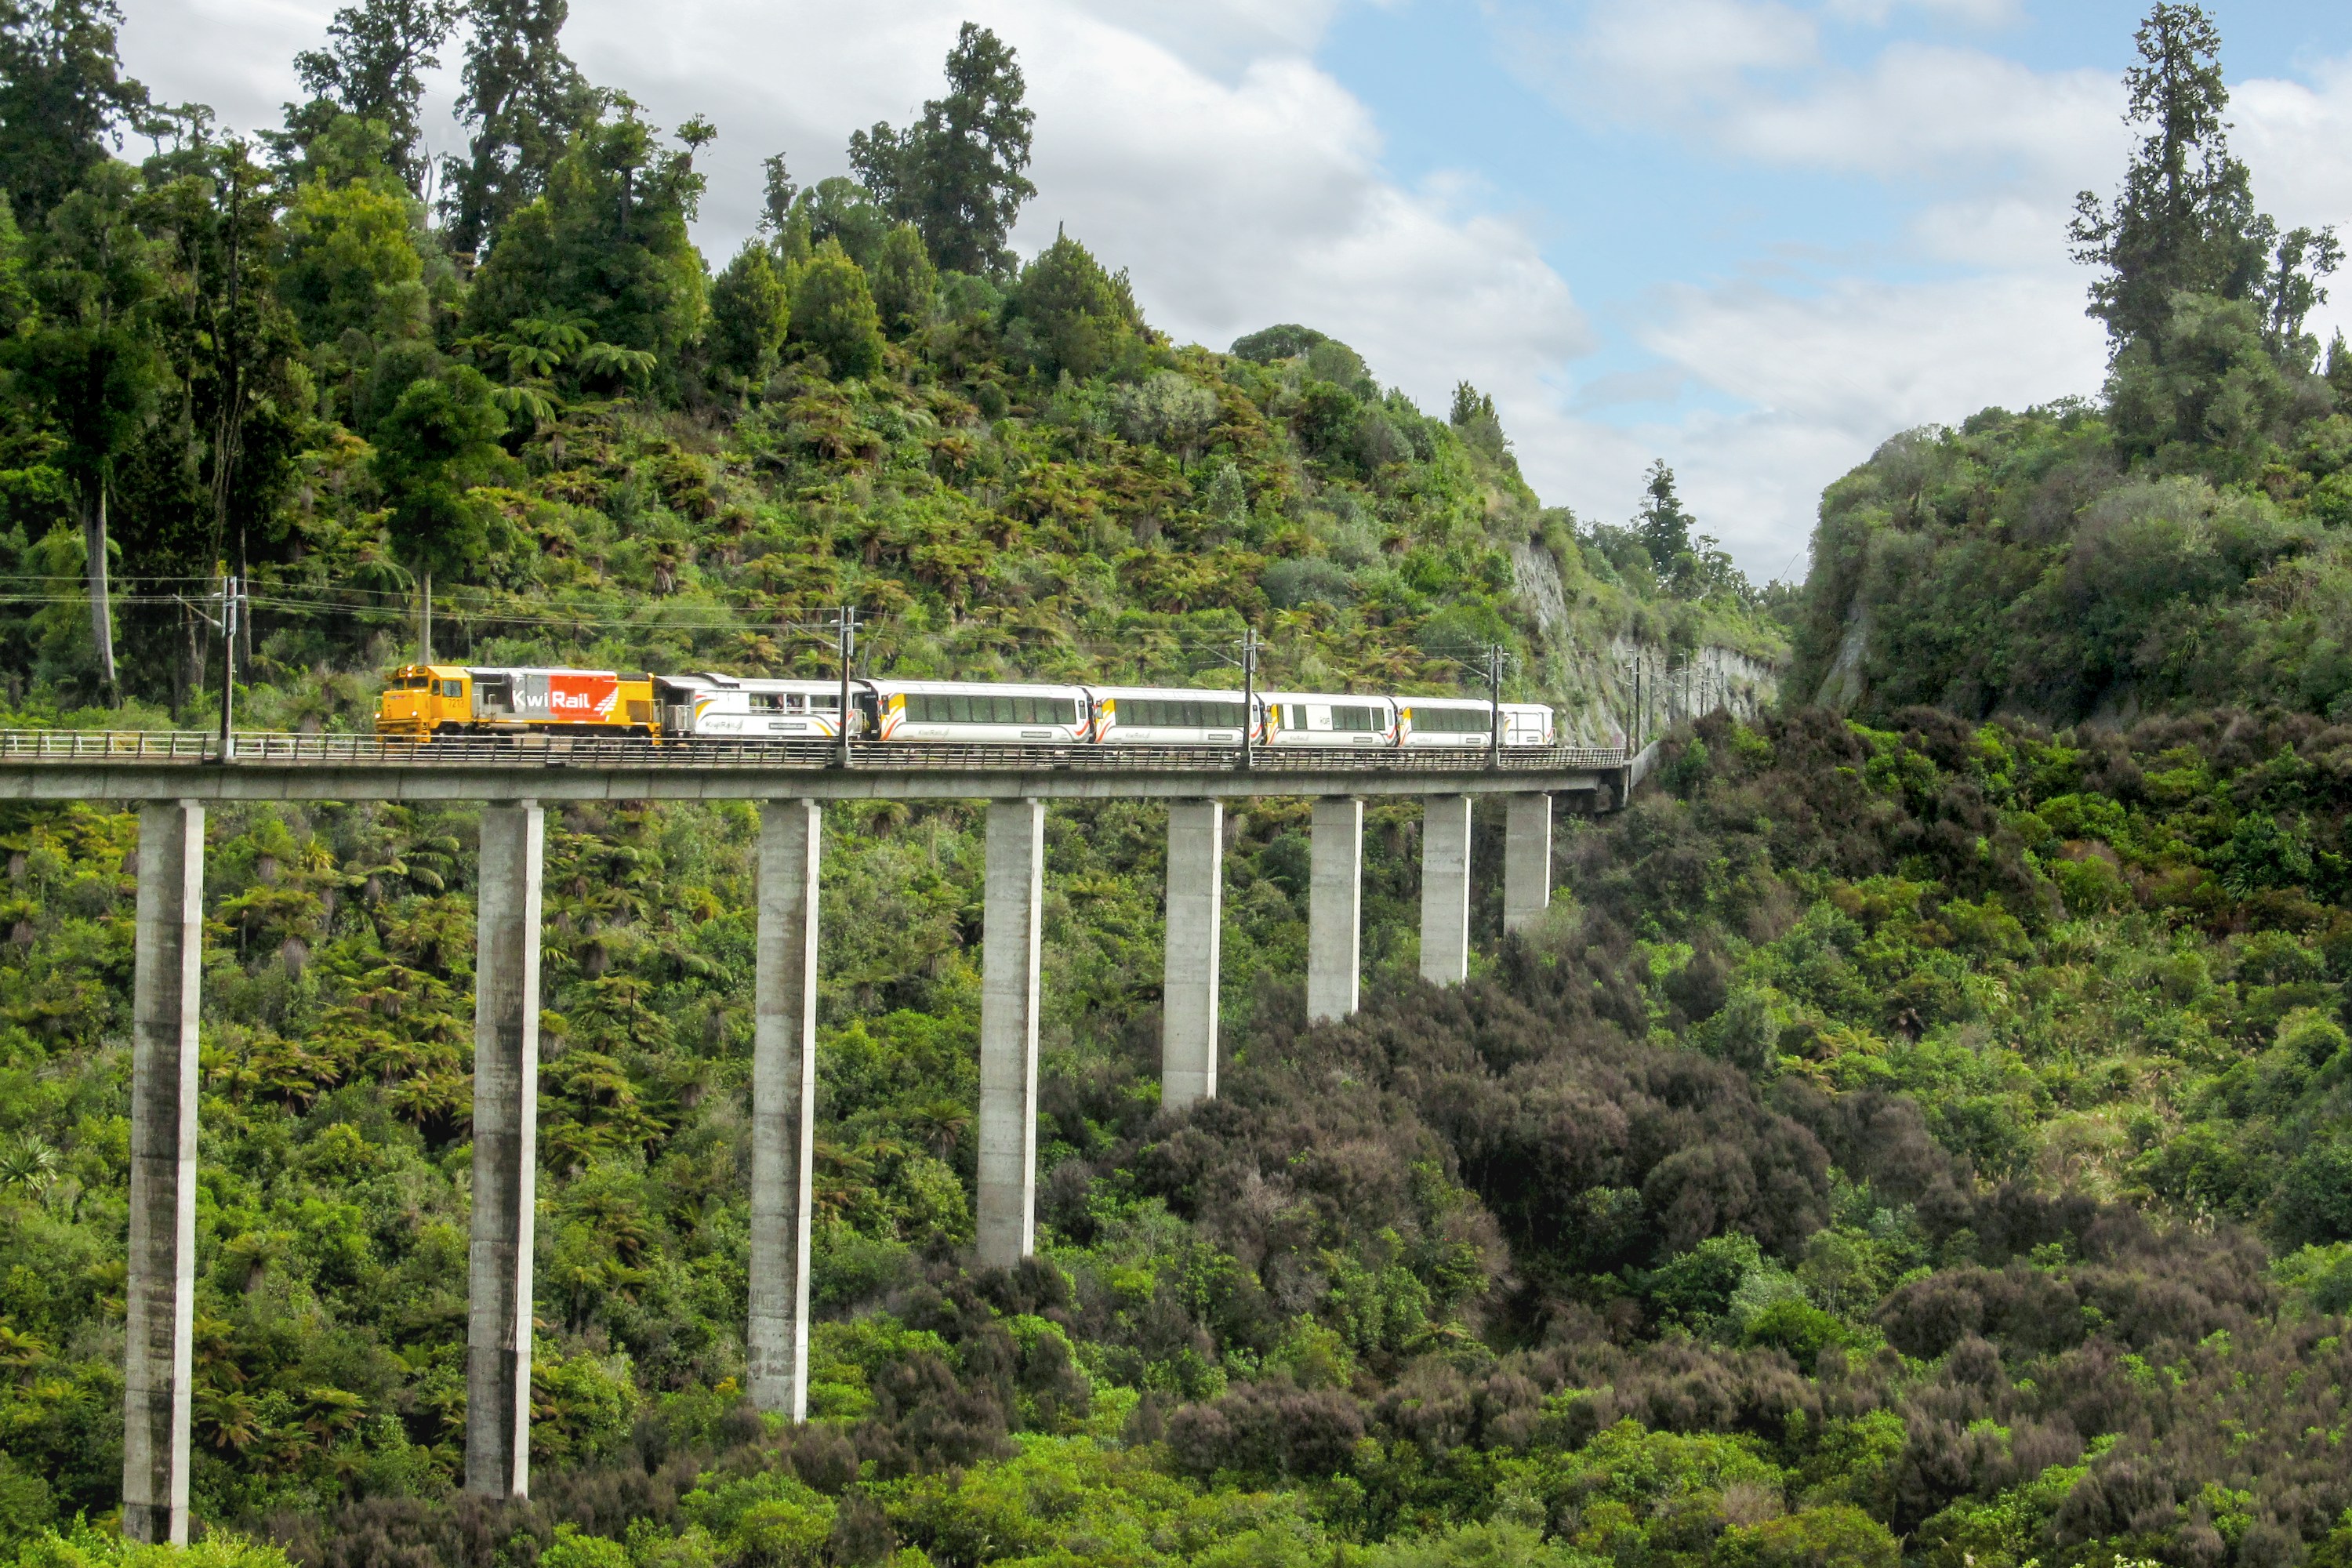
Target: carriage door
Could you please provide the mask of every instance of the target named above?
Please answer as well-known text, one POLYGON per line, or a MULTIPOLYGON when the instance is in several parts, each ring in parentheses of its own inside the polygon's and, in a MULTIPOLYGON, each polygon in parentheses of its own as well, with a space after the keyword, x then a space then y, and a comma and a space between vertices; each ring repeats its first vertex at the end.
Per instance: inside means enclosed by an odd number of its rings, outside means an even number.
POLYGON ((474 681, 474 715, 478 720, 502 721, 512 717, 514 710, 514 697, 511 676, 499 674, 478 676, 474 681))

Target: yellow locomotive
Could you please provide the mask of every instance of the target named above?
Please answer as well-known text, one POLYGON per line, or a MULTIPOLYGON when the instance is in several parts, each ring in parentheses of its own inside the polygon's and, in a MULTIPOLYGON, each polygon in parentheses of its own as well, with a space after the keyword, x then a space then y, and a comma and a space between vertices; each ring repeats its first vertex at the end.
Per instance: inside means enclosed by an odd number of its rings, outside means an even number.
POLYGON ((423 741, 437 735, 541 733, 650 737, 660 734, 651 676, 571 668, 467 667, 433 664, 406 666, 394 672, 379 700, 375 726, 379 734, 423 741))

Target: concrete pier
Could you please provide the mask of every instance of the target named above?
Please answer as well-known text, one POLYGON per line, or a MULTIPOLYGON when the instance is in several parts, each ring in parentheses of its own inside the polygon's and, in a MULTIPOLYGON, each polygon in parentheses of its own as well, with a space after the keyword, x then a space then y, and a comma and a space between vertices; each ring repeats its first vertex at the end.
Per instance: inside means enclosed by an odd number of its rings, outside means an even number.
POLYGON ((1040 932, 1045 806, 1041 799, 992 801, 987 816, 980 1087, 976 1238, 979 1261, 987 1267, 1011 1267, 1033 1251, 1035 1168, 1040 932))
POLYGON ((1316 800, 1312 810, 1308 960, 1307 1003, 1309 1020, 1339 1019, 1352 1015, 1359 1006, 1360 960, 1360 900, 1364 803, 1359 798, 1327 798, 1316 800))
POLYGON ((1467 976, 1471 800, 1467 795, 1434 796, 1425 801, 1423 820, 1421 973, 1425 978, 1440 984, 1458 984, 1467 976))
POLYGON ((821 806, 815 800, 771 801, 763 807, 758 864, 747 1370, 753 1405, 799 1422, 806 1418, 816 1016, 821 806))
POLYGON ((1525 794, 1507 796, 1503 926, 1507 932, 1525 931, 1548 910, 1551 890, 1552 803, 1549 794, 1525 794))
POLYGON ((134 1542, 187 1543, 198 1102, 198 1027, 202 942, 205 808, 193 801, 149 803, 141 809, 136 906, 124 1414, 123 1535, 134 1542))
POLYGON ((481 1496, 528 1496, 532 1308, 543 812, 536 801, 499 801, 488 805, 482 813, 478 884, 471 1241, 470 1245, 466 1490, 481 1496))
POLYGON ((1220 800, 1178 801, 1170 806, 1166 902, 1163 1004, 1162 1105, 1180 1108, 1216 1095, 1218 1072, 1223 807, 1220 800))

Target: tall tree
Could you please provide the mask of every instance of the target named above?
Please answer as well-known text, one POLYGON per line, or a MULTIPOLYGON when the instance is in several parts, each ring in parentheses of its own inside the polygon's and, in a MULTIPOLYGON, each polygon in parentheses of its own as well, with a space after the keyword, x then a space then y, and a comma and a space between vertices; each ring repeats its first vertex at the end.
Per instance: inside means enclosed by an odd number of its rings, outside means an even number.
POLYGON ((930 310, 938 282, 937 271, 926 253, 919 232, 909 224, 899 224, 886 236, 872 270, 873 292, 884 328, 892 337, 902 337, 922 326, 930 310))
POLYGON ((1023 172, 1030 165, 1034 112, 1024 106, 1026 86, 1014 52, 990 30, 966 21, 946 59, 947 97, 925 103, 922 119, 901 132, 881 122, 851 137, 848 157, 866 184, 895 218, 914 223, 938 267, 970 273, 1009 273, 1013 260, 1005 242, 1022 205, 1036 192, 1023 172))
POLYGON ((688 151, 666 149, 625 98, 618 113, 588 127, 551 171, 544 194, 514 214, 477 275, 467 302, 466 323, 475 335, 493 341, 542 331, 525 322, 577 329, 592 335, 571 363, 573 371, 622 381, 656 373, 660 390, 675 390, 684 347, 701 329, 705 307, 705 268, 688 233, 704 184, 688 151))
POLYGON ((91 169, 107 160, 125 124, 137 121, 149 104, 145 87, 121 73, 117 37, 122 14, 113 0, 0 0, 0 187, 8 191, 20 224, 28 229, 78 185, 91 169))
POLYGON ((767 246, 748 240, 731 263, 715 280, 711 289, 709 340, 713 361, 719 369, 738 378, 747 388, 757 390, 772 372, 790 325, 790 305, 783 280, 778 274, 767 246))
POLYGON ((466 13, 471 28, 463 72, 459 116, 473 131, 466 158, 446 159, 443 206, 454 247, 476 253, 494 244, 500 226, 543 190, 549 174, 575 135, 594 122, 610 100, 588 83, 560 47, 560 35, 568 16, 568 0, 471 0, 466 13))
MULTIPOLYGON (((289 489, 316 395, 296 367, 303 345, 272 275, 281 243, 271 174, 236 138, 205 138, 146 161, 140 224, 153 242, 160 279, 154 316, 167 378, 158 416, 125 465, 114 492, 123 502, 119 528, 123 558, 146 574, 194 575, 211 573, 224 561, 240 573, 274 553, 285 523, 278 503, 289 489)), ((131 612, 121 637, 132 670, 150 679, 171 665, 163 651, 176 645, 175 702, 201 683, 205 639, 194 616, 146 606, 131 612)))
POLYGON ((398 556, 416 573, 426 596, 434 575, 456 576, 483 562, 494 547, 492 512, 467 501, 467 490, 508 479, 514 466, 497 444, 508 426, 487 379, 470 366, 455 365, 410 384, 374 434, 374 470, 390 507, 386 530, 398 556))
POLYGON ((1654 461, 1644 482, 1645 499, 1635 518, 1635 528, 1655 567, 1663 574, 1672 573, 1678 558, 1693 550, 1692 526, 1696 520, 1685 510, 1678 497, 1675 474, 1663 459, 1654 461))
POLYGON ((761 232, 774 237, 782 234, 789 222, 799 188, 789 174, 785 153, 778 153, 762 160, 764 174, 762 213, 758 226, 761 232))
POLYGON ((58 204, 34 242, 35 265, 30 280, 38 324, 7 342, 7 359, 20 384, 47 412, 61 445, 56 461, 76 487, 83 529, 95 654, 100 688, 110 700, 118 693, 113 626, 108 580, 108 497, 121 460, 138 439, 168 375, 155 332, 154 306, 162 283, 155 247, 136 223, 139 178, 128 166, 110 161, 89 169, 80 187, 58 204))
MULTIPOLYGON (((422 195, 431 160, 422 148, 418 118, 423 91, 423 73, 439 65, 439 52, 459 16, 457 0, 364 0, 339 10, 329 26, 327 47, 298 55, 294 63, 305 89, 313 95, 313 106, 289 112, 289 120, 316 118, 320 108, 383 123, 391 136, 390 162, 412 192, 422 195)), ((299 139, 307 142, 322 125, 311 127, 299 139)))
POLYGON ((2090 312, 2106 322, 2115 347, 2154 333, 2169 315, 2173 295, 2185 291, 2243 300, 2257 285, 2268 258, 2245 165, 2229 153, 2220 31, 2199 5, 2158 0, 2135 36, 2139 62, 2126 72, 2126 123, 2146 132, 2111 204, 2089 191, 2080 193, 2069 234, 2077 261, 2102 268, 2105 275, 2092 285, 2090 312))
POLYGON ((789 287, 789 339, 824 356, 831 374, 840 379, 871 376, 883 364, 885 347, 879 319, 866 274, 835 239, 822 242, 809 262, 792 270, 789 287))

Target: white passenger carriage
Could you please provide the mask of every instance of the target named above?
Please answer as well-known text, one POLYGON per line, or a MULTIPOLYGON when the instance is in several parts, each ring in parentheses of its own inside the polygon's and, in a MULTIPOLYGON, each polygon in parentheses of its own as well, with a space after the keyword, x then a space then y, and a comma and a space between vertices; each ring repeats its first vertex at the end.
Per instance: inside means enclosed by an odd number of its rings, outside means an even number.
POLYGON ((659 677, 655 684, 665 732, 676 736, 731 739, 836 739, 839 733, 840 682, 706 675, 659 677))
MULTIPOLYGON (((1400 698, 1402 745, 1408 748, 1486 748, 1494 743, 1495 705, 1476 699, 1400 698)), ((1546 705, 1520 703, 1502 703, 1501 743, 1506 748, 1550 745, 1553 740, 1553 711, 1546 705)))
POLYGON ((907 742, 938 742, 1035 745, 1084 743, 1090 724, 1090 705, 1086 689, 1074 686, 1038 684, 991 684, 869 679, 857 682, 855 700, 864 717, 855 733, 864 739, 907 742))
POLYGON ((1094 709, 1091 739, 1100 744, 1240 745, 1245 722, 1245 695, 1239 691, 1164 688, 1090 686, 1085 689, 1094 709))
POLYGON ((1387 696, 1270 692, 1263 697, 1265 721, 1261 742, 1269 746, 1346 748, 1395 747, 1398 740, 1399 703, 1387 696))

